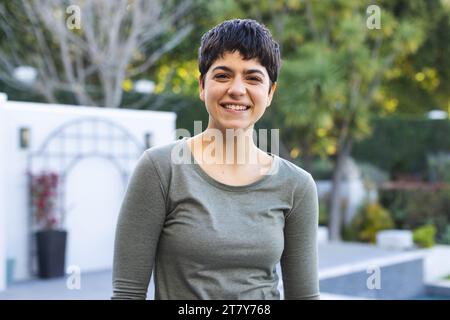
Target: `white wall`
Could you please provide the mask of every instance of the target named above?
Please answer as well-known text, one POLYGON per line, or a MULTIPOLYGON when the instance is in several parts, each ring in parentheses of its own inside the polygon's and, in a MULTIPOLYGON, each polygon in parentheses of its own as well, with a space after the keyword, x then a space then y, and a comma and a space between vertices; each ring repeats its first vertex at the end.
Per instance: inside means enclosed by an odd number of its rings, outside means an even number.
POLYGON ((427 253, 425 260, 425 273, 424 280, 431 283, 432 282, 439 281, 446 277, 450 274, 450 245, 436 245, 431 248, 425 249, 427 253))
POLYGON ((67 266, 74 265, 78 266, 82 272, 89 270, 103 270, 111 268, 113 257, 114 234, 109 231, 115 229, 117 219, 124 190, 122 184, 121 176, 114 166, 108 160, 97 158, 87 158, 78 163, 69 174, 66 190, 66 208, 72 209, 67 216, 66 225, 69 230, 68 237, 66 261, 67 266), (92 183, 91 177, 95 177, 96 183, 92 183))
MULTIPOLYGON (((0 137, 0 214, 0 290, 4 279, 5 258, 10 257, 16 259, 15 280, 23 280, 29 278, 27 260, 29 252, 27 236, 28 232, 28 218, 25 175, 27 155, 41 146, 44 139, 58 127, 69 121, 86 117, 96 117, 109 120, 128 130, 139 142, 144 143, 144 133, 152 132, 154 145, 166 144, 174 140, 176 114, 167 112, 144 111, 43 104, 6 101, 6 103, 0 103, 0 120, 2 133, 0 137), (29 127, 31 134, 31 144, 28 150, 19 149, 19 127, 29 127)), ((105 159, 88 158, 77 163, 67 178, 66 202, 69 206, 74 204, 74 209, 68 213, 66 224, 69 236, 67 259, 67 265, 76 264, 82 267, 82 272, 111 268, 112 264, 112 252, 106 253, 111 250, 115 224, 125 188, 116 168, 105 159)))

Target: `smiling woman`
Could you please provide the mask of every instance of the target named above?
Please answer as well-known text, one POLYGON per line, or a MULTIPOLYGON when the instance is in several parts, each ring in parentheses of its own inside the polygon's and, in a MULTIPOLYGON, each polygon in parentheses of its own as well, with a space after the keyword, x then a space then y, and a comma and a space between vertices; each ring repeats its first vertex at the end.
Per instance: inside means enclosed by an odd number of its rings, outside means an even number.
POLYGON ((319 299, 317 260, 318 203, 316 186, 310 174, 297 166, 277 156, 259 149, 253 141, 253 128, 272 101, 280 66, 280 52, 268 29, 254 20, 235 20, 223 22, 206 33, 202 38, 199 54, 199 82, 200 98, 204 103, 209 116, 208 127, 196 136, 146 150, 139 161, 131 179, 121 209, 116 232, 113 278, 113 299, 145 299, 150 278, 154 269, 155 279, 155 299, 251 299, 274 300, 280 299, 276 264, 281 263, 285 299, 319 299), (182 150, 189 161, 175 161, 174 150, 182 150))
POLYGON ((200 77, 200 99, 205 103, 209 116, 209 122, 208 129, 214 128, 224 131, 228 128, 241 129, 245 132, 253 129, 254 124, 262 117, 266 109, 271 103, 276 86, 276 84, 270 81, 266 68, 263 67, 256 58, 244 60, 239 51, 226 52, 213 63, 209 71, 200 77))

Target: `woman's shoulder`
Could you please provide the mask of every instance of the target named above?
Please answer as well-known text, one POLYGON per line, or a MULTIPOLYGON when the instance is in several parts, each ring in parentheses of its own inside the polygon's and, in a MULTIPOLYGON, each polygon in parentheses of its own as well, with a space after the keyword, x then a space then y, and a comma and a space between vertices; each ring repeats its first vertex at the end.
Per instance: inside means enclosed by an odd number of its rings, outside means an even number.
POLYGON ((158 176, 160 181, 166 190, 170 183, 172 175, 172 158, 173 150, 178 146, 182 145, 183 138, 182 140, 176 140, 169 143, 159 145, 146 149, 143 153, 143 157, 146 164, 146 168, 150 171, 154 172, 156 176, 158 176))
POLYGON ((317 186, 312 175, 308 171, 301 167, 285 159, 279 158, 280 166, 281 171, 283 176, 285 176, 288 182, 289 188, 285 188, 292 194, 293 198, 293 207, 296 207, 305 205, 309 206, 309 203, 313 203, 317 201, 317 186))
POLYGON ((313 194, 317 192, 317 186, 312 176, 308 171, 301 167, 284 158, 278 157, 279 169, 278 176, 280 177, 279 184, 283 185, 282 189, 289 193, 293 195, 294 199, 302 199, 306 193, 311 193, 313 194))
POLYGON ((145 150, 144 152, 148 158, 150 158, 153 162, 160 163, 165 163, 170 162, 172 153, 174 148, 182 143, 183 139, 179 139, 181 140, 176 140, 165 144, 154 146, 145 150))
POLYGON ((161 177, 169 177, 171 174, 171 170, 172 158, 173 152, 176 147, 181 145, 183 140, 176 140, 169 143, 164 144, 155 146, 145 150, 144 153, 145 158, 151 166, 155 168, 160 176, 161 177))
POLYGON ((290 161, 283 158, 277 156, 278 158, 279 168, 278 168, 281 178, 287 179, 295 184, 309 184, 314 181, 313 177, 308 171, 301 167, 295 164, 290 161))

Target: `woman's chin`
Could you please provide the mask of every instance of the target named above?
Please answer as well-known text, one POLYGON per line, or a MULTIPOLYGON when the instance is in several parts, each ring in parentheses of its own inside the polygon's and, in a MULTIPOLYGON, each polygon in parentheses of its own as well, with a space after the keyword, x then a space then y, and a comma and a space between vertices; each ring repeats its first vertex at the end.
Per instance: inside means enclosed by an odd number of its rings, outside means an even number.
POLYGON ((247 130, 251 125, 249 122, 245 121, 227 121, 222 123, 222 127, 226 129, 237 130, 247 130))

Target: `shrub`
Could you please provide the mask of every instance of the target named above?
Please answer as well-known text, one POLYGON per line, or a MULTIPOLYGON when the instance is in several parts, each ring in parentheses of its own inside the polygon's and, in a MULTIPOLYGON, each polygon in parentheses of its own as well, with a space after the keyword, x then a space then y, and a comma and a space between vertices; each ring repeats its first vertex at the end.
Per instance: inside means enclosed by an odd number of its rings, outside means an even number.
POLYGON ((53 172, 43 172, 36 174, 28 173, 30 183, 29 188, 34 219, 33 221, 38 229, 58 229, 61 225, 61 218, 57 209, 57 200, 59 184, 60 179, 57 173, 53 172))
POLYGON ((368 189, 373 188, 377 188, 384 183, 388 181, 389 181, 389 174, 376 166, 372 164, 368 163, 358 163, 358 167, 361 173, 361 177, 365 184, 368 189))
POLYGON ((450 154, 441 152, 436 154, 428 155, 427 160, 429 180, 435 182, 445 182, 450 183, 450 154))
POLYGON ((441 235, 439 240, 438 238, 438 242, 443 244, 450 245, 450 224, 446 225, 444 232, 441 235))
POLYGON ((444 150, 450 150, 450 123, 449 119, 437 120, 422 119, 414 117, 410 118, 402 117, 390 117, 388 118, 374 118, 371 123, 373 127, 373 134, 362 140, 355 143, 352 151, 352 155, 358 162, 369 162, 390 173, 390 177, 406 174, 416 174, 421 177, 426 176, 427 164, 427 154, 437 153, 444 150))
POLYGON ((334 163, 330 159, 324 158, 317 158, 312 162, 311 173, 315 180, 331 180, 333 175, 334 163))
POLYGON ((326 200, 320 199, 319 202, 319 225, 324 226, 328 225, 328 206, 326 202, 326 200))
POLYGON ((413 241, 418 245, 425 248, 433 246, 436 233, 436 229, 434 225, 425 225, 413 230, 413 241))
POLYGON ((447 227, 450 223, 450 186, 442 184, 416 184, 405 184, 387 188, 386 187, 379 190, 379 197, 380 203, 390 211, 394 220, 395 227, 401 229, 414 229, 424 225, 435 225, 437 234, 436 239, 439 243, 445 243, 447 227))
POLYGON ((378 203, 365 203, 358 211, 352 221, 350 228, 345 230, 344 234, 344 238, 361 241, 375 243, 377 231, 394 228, 394 223, 389 212, 378 203))
POLYGON ((326 226, 328 225, 329 216, 328 211, 329 213, 329 208, 330 194, 329 192, 322 194, 319 200, 319 225, 326 226))

